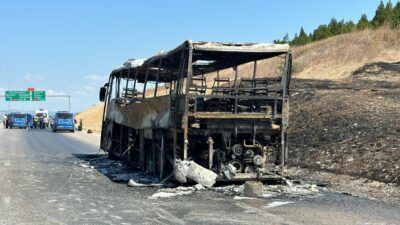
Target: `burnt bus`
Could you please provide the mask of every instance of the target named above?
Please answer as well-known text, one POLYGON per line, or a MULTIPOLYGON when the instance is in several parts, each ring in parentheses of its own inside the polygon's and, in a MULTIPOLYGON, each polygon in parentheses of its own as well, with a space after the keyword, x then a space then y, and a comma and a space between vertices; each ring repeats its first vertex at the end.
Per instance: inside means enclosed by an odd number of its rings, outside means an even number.
POLYGON ((133 166, 164 180, 172 177, 177 160, 191 160, 204 167, 215 172, 218 176, 217 181, 238 180, 251 180, 280 179, 284 174, 288 153, 287 135, 289 108, 288 96, 291 73, 291 55, 288 44, 280 44, 200 42, 186 41, 173 50, 158 54, 145 60, 129 60, 121 67, 112 71, 108 82, 100 90, 100 101, 104 101, 104 110, 101 137, 101 148, 109 153, 109 157, 128 161, 133 166), (226 175, 227 168, 234 169, 234 174, 226 175), (268 65, 275 65, 277 69, 273 70, 268 69, 268 65))

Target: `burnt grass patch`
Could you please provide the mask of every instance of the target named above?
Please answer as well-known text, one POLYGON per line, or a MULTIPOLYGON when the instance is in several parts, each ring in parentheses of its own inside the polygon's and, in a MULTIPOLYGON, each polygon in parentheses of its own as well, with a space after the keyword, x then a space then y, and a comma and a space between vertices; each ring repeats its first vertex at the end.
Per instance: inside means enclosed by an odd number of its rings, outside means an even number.
POLYGON ((400 91, 399 84, 391 80, 377 81, 350 78, 338 81, 308 80, 293 79, 292 84, 289 127, 289 140, 290 160, 289 165, 344 174, 386 182, 400 184, 400 91), (387 85, 381 85, 383 81, 387 85))

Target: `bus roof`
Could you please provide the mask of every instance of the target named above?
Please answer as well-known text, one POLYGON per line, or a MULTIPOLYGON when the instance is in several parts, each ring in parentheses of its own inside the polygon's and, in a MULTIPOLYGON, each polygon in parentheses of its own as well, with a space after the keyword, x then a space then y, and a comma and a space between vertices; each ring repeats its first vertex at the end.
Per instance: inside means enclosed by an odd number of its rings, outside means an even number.
POLYGON ((160 75, 160 81, 169 81, 177 79, 179 65, 181 61, 182 50, 193 49, 193 74, 194 76, 208 73, 236 66, 258 60, 270 58, 290 52, 289 44, 246 43, 235 43, 213 42, 197 42, 188 40, 177 47, 167 52, 162 52, 145 60, 129 60, 125 62, 123 66, 112 71, 111 76, 134 77, 137 72, 138 82, 144 82, 147 69, 149 70, 147 81, 155 81, 158 72, 160 75), (162 62, 159 70, 160 61, 162 62))

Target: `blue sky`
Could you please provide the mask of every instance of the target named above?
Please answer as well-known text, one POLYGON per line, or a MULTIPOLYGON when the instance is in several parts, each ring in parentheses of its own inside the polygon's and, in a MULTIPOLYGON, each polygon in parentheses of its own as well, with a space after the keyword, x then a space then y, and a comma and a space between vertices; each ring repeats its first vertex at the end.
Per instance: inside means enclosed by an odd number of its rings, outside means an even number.
MULTIPOLYGON (((76 112, 97 103, 98 89, 105 81, 111 70, 119 66, 128 58, 143 58, 148 57, 159 51, 171 49, 187 39, 207 41, 270 42, 274 39, 283 37, 288 32, 291 38, 303 26, 308 33, 322 23, 328 23, 333 18, 357 21, 362 13, 366 13, 369 19, 373 16, 379 0, 344 0, 326 1, 304 0, 272 1, 253 0, 241 1, 225 0, 181 1, 177 0, 159 1, 154 0, 142 1, 75 0, 63 1, 41 1, 1 0, 0 5, 0 95, 6 90, 24 90, 28 87, 44 90, 51 94, 71 94, 71 110, 76 112)), ((34 105, 30 103, 6 103, 2 97, 0 101, 0 110, 24 108, 30 110, 40 107, 44 107, 53 110, 67 110, 67 99, 53 99, 34 105)))

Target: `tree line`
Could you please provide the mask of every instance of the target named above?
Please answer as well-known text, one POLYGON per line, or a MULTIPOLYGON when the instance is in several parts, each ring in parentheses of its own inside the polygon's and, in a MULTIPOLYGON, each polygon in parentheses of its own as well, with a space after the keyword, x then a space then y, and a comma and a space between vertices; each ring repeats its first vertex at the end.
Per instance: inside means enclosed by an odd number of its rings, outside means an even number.
POLYGON ((277 39, 273 41, 276 44, 289 43, 290 45, 297 46, 303 45, 337 35, 348 33, 354 31, 358 31, 371 28, 377 28, 383 26, 389 26, 392 28, 396 28, 400 27, 400 2, 398 1, 394 7, 390 0, 385 5, 382 0, 378 7, 372 20, 368 19, 366 14, 362 14, 356 25, 352 20, 346 21, 343 20, 339 21, 334 18, 331 19, 329 24, 324 24, 319 26, 311 33, 307 34, 302 26, 298 34, 296 33, 291 41, 287 33, 282 39, 277 39))

